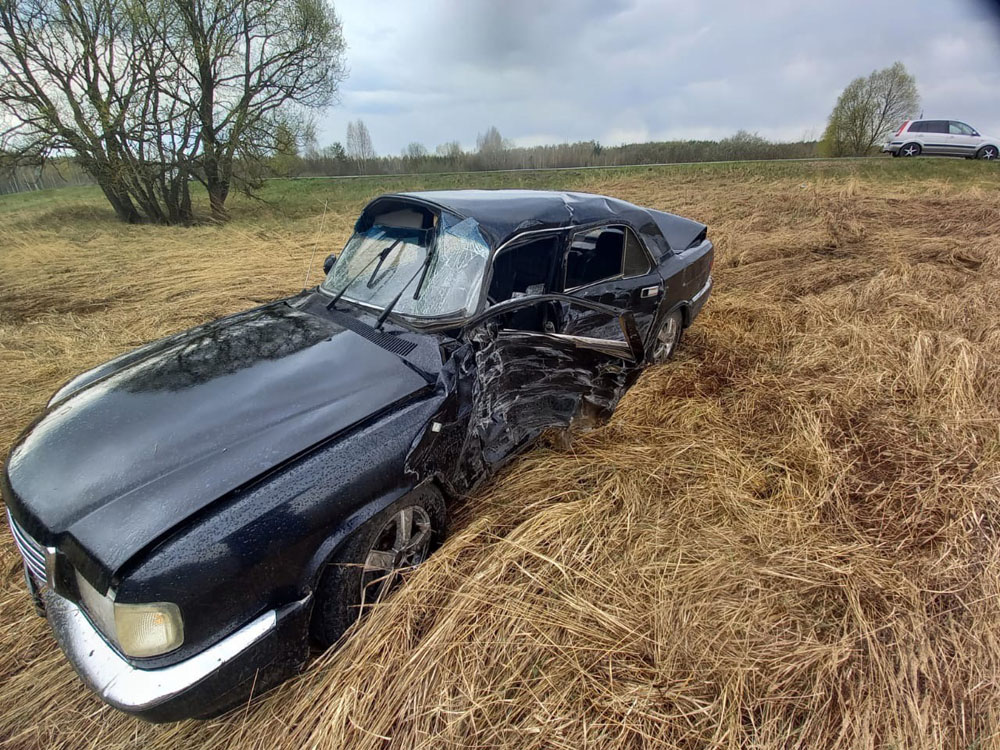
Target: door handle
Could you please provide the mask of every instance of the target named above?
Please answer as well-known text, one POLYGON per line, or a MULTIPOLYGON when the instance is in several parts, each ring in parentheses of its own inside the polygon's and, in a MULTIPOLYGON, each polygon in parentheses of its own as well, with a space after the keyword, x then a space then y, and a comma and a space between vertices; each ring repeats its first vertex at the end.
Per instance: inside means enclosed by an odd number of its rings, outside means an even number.
POLYGON ((659 296, 660 292, 659 286, 650 286, 641 289, 640 298, 644 299, 651 298, 659 296))

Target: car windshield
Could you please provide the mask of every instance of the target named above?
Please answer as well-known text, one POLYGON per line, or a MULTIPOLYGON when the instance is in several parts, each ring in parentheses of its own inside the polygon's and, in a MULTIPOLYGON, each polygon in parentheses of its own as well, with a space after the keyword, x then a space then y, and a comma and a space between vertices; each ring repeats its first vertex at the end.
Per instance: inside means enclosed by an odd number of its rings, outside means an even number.
POLYGON ((343 299, 383 309, 406 287, 393 309, 393 313, 413 317, 459 316, 474 312, 479 296, 490 248, 483 238, 476 221, 442 213, 435 230, 375 225, 352 236, 321 286, 324 291, 335 295, 343 289, 343 299), (422 268, 429 252, 432 256, 421 285, 422 268))

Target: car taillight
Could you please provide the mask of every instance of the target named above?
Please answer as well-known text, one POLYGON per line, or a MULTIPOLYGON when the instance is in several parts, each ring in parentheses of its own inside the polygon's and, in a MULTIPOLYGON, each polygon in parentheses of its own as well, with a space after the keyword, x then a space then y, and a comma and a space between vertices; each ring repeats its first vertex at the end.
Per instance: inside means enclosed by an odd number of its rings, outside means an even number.
POLYGON ((906 120, 900 127, 897 131, 895 135, 897 136, 900 135, 903 131, 908 125, 910 121, 906 120))

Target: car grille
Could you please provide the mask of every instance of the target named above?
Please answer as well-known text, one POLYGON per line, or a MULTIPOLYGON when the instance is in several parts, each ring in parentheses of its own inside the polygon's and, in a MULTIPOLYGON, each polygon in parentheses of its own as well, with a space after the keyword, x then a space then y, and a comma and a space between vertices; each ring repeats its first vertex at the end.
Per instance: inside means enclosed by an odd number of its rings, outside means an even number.
POLYGON ((20 528, 11 516, 7 509, 7 517, 14 540, 29 570, 38 583, 45 585, 47 581, 45 557, 45 549, 20 528))

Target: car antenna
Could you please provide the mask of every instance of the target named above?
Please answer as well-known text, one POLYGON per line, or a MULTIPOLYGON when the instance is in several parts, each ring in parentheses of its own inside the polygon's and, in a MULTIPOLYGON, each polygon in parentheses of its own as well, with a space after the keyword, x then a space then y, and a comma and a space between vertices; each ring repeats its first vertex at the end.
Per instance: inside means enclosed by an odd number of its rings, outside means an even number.
POLYGON ((311 271, 314 263, 316 252, 320 242, 322 233, 325 227, 328 205, 328 199, 324 204, 324 209, 320 225, 313 243, 313 249, 308 264, 304 282, 303 289, 308 289, 308 282, 311 275, 311 271))
POLYGON ((325 306, 329 310, 334 309, 336 303, 350 286, 377 260, 384 261, 392 250, 401 240, 397 239, 375 256, 352 278, 336 293, 331 301, 325 306))

